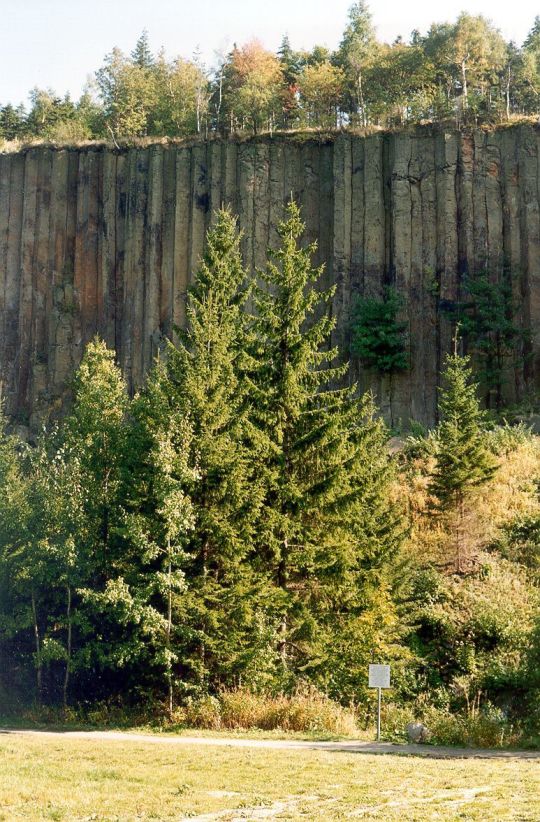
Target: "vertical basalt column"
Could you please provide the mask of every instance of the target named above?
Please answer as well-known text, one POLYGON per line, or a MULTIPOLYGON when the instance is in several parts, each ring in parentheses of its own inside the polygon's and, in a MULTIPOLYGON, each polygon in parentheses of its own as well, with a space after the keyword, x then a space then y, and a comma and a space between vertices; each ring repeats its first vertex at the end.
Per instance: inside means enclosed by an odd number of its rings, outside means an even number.
MULTIPOLYGON (((458 235, 458 263, 460 279, 466 273, 473 274, 475 269, 474 221, 473 200, 474 168, 474 136, 467 134, 461 135, 459 147, 457 184, 458 188, 458 217, 457 221, 458 235)), ((455 293, 454 298, 458 297, 459 293, 455 293)), ((457 286, 459 291, 459 280, 457 286)))
POLYGON ((85 342, 84 336, 86 329, 86 296, 88 273, 88 229, 89 215, 88 192, 88 160, 89 152, 81 152, 78 157, 77 196, 76 203, 76 222, 74 260, 74 309, 73 324, 74 342, 73 363, 75 367, 79 364, 85 342))
POLYGON ((223 206, 224 197, 222 192, 223 188, 224 175, 223 170, 223 144, 219 141, 213 141, 208 148, 208 154, 210 171, 209 194, 209 210, 207 224, 214 224, 217 213, 223 206))
POLYGON ((223 146, 223 152, 224 156, 223 163, 224 182, 223 189, 223 197, 224 205, 230 207, 233 212, 237 212, 238 208, 237 204, 238 200, 237 173, 238 175, 238 147, 236 143, 232 142, 226 142, 223 146))
MULTIPOLYGON (((364 212, 363 229, 363 292, 366 297, 378 299, 382 298, 385 275, 387 271, 386 262, 387 243, 386 238, 389 216, 386 211, 385 194, 386 179, 388 172, 384 165, 385 149, 384 138, 380 133, 363 138, 364 154, 363 193, 364 212)), ((373 388, 380 406, 385 406, 385 412, 390 419, 389 392, 388 380, 383 380, 379 374, 367 371, 360 366, 360 382, 363 389, 373 388)))
POLYGON ((6 386, 2 385, 2 381, 7 373, 6 348, 6 332, 5 328, 6 306, 7 266, 9 230, 10 193, 11 171, 11 163, 12 155, 0 155, 0 401, 5 398, 6 386))
POLYGON ((132 334, 134 295, 133 275, 134 264, 133 260, 135 251, 134 236, 134 219, 137 203, 136 173, 137 153, 133 148, 125 156, 125 181, 126 191, 125 206, 123 210, 122 230, 124 249, 123 264, 121 326, 120 362, 128 385, 131 388, 132 382, 133 337, 132 334))
MULTIPOLYGON (((352 139, 351 176, 351 246, 348 305, 349 321, 346 326, 344 336, 346 346, 351 352, 351 325, 358 302, 361 298, 374 296, 370 288, 374 287, 374 294, 379 295, 379 285, 364 278, 364 251, 365 241, 364 234, 365 212, 364 184, 365 180, 364 151, 364 139, 352 139)), ((362 372, 358 359, 353 355, 350 360, 349 375, 349 383, 359 383, 360 389, 364 391, 370 387, 369 375, 362 372)))
POLYGON ((473 272, 479 275, 489 274, 488 251, 488 221, 486 191, 487 162, 486 151, 486 135, 482 132, 476 131, 473 136, 473 149, 472 194, 473 236, 473 272))
POLYGON ((3 325, 5 377, 3 377, 6 399, 6 412, 20 417, 29 410, 21 403, 18 393, 18 370, 20 359, 19 341, 21 260, 22 248, 22 233, 24 209, 24 182, 26 170, 26 157, 23 153, 11 157, 9 162, 10 174, 10 187, 8 229, 5 269, 5 295, 3 325))
POLYGON ((269 153, 269 231, 268 240, 269 244, 272 248, 276 248, 279 242, 279 238, 276 229, 278 224, 283 218, 283 211, 285 199, 285 161, 286 163, 285 147, 282 141, 273 141, 270 146, 269 153))
POLYGON ((270 165, 270 149, 268 143, 256 143, 254 150, 253 185, 253 205, 251 235, 252 239, 252 265, 255 270, 263 269, 266 264, 269 235, 270 189, 269 185, 270 165))
POLYGON ((241 245, 244 262, 249 270, 254 270, 253 243, 254 209, 255 165, 255 143, 243 143, 238 146, 238 158, 237 175, 238 197, 237 204, 239 227, 242 233, 241 245))
POLYGON ((391 184, 390 194, 391 234, 390 244, 391 254, 390 270, 397 294, 402 297, 409 311, 408 322, 408 336, 411 373, 394 373, 389 379, 391 389, 390 402, 392 423, 402 426, 407 424, 411 415, 412 395, 412 383, 418 381, 418 372, 422 370, 421 353, 417 336, 417 324, 412 321, 412 313, 419 309, 415 303, 417 296, 411 287, 412 279, 412 269, 413 215, 418 220, 418 197, 416 191, 416 203, 413 207, 412 189, 417 186, 411 183, 410 172, 414 139, 407 134, 394 134, 390 141, 390 158, 391 184), (416 214, 412 215, 414 206, 416 214))
POLYGON ((116 305, 117 301, 116 288, 117 240, 117 183, 119 178, 117 166, 117 154, 111 151, 104 151, 102 155, 102 176, 99 243, 99 256, 100 260, 98 290, 98 332, 110 348, 114 348, 116 343, 116 305))
MULTIPOLYGON (((503 294, 511 289, 511 273, 505 263, 504 242, 503 195, 502 149, 502 132, 488 132, 486 136, 485 149, 485 182, 487 225, 487 266, 490 282, 497 285, 503 294)), ((519 382, 516 377, 520 367, 518 363, 522 360, 522 352, 515 351, 509 357, 505 351, 502 366, 502 397, 504 402, 513 403, 520 397, 519 382)), ((517 319, 512 315, 511 319, 514 324, 517 319)), ((508 308, 513 311, 513 305, 508 308)))
POLYGON ((146 241, 144 274, 145 282, 143 359, 142 363, 143 375, 148 372, 158 351, 160 339, 160 295, 161 273, 163 263, 162 248, 162 227, 163 193, 164 182, 163 177, 163 150, 161 146, 155 146, 150 149, 149 156, 149 175, 147 209, 146 241))
POLYGON ((333 282, 333 246, 334 224, 334 196, 333 163, 334 147, 331 142, 320 147, 319 200, 319 211, 318 215, 319 229, 318 243, 319 247, 320 260, 324 262, 325 268, 323 279, 324 286, 328 288, 333 282))
POLYGON ((423 384, 421 392, 421 418, 424 424, 432 425, 435 420, 437 397, 438 361, 437 347, 438 343, 437 326, 438 317, 437 282, 437 256, 438 242, 437 231, 436 146, 434 138, 419 139, 418 144, 421 151, 421 158, 419 163, 421 212, 421 247, 415 255, 414 265, 419 272, 420 308, 418 316, 421 317, 423 367, 423 384))
POLYGON ((347 321, 349 302, 348 298, 351 261, 351 223, 352 201, 352 145, 351 138, 341 134, 334 143, 334 164, 333 168, 334 184, 334 216, 333 279, 335 287, 335 294, 333 302, 333 310, 336 323, 334 338, 335 342, 343 351, 346 345, 344 330, 347 321))
POLYGON ((191 182, 192 174, 191 170, 192 154, 190 148, 179 148, 176 155, 176 195, 174 237, 173 303, 173 325, 179 327, 184 327, 186 319, 185 308, 186 295, 189 281, 190 259, 191 225, 190 217, 191 213, 192 191, 191 182))
POLYGON ((131 260, 131 277, 133 300, 133 311, 130 331, 132 340, 132 359, 131 386, 132 390, 141 385, 145 371, 146 359, 145 355, 148 345, 146 337, 148 329, 145 323, 145 311, 147 280, 148 216, 148 204, 150 155, 147 149, 136 150, 134 191, 135 197, 134 209, 131 220, 133 230, 132 237, 133 250, 131 260))
POLYGON ((162 259, 160 273, 160 288, 159 321, 160 333, 170 337, 172 330, 174 295, 175 226, 176 182, 176 152, 172 147, 164 150, 163 165, 163 180, 161 226, 162 236, 162 259))
POLYGON ((51 403, 56 394, 62 391, 62 385, 58 383, 59 360, 71 349, 71 321, 64 310, 65 300, 63 283, 64 275, 64 262, 66 254, 66 230, 67 222, 69 155, 66 150, 53 152, 52 159, 50 234, 48 267, 49 275, 49 286, 46 303, 48 378, 48 391, 51 395, 51 403))
POLYGON ((36 427, 39 422, 40 411, 44 411, 41 405, 46 404, 46 395, 49 374, 48 365, 47 327, 50 316, 51 306, 49 298, 52 288, 52 281, 49 256, 49 244, 51 229, 51 185, 53 152, 49 149, 40 151, 36 208, 36 231, 33 270, 32 317, 31 344, 31 374, 29 390, 30 405, 32 410, 31 424, 36 427))
MULTIPOLYGON (((521 254, 520 211, 518 152, 516 134, 508 130, 503 130, 500 135, 501 157, 502 236, 503 250, 503 262, 505 274, 510 280, 515 324, 523 330, 526 328, 526 319, 523 307, 523 278, 521 254)), ((524 359, 523 351, 515 358, 513 379, 514 393, 516 397, 523 396, 525 389, 524 359)))
POLYGON ((503 282, 504 270, 503 239, 503 214, 501 180, 502 175, 501 168, 501 137, 500 133, 495 132, 486 134, 485 153, 485 189, 487 224, 487 266, 493 281, 499 283, 503 282))
POLYGON ((440 374, 446 355, 452 351, 452 325, 449 318, 448 311, 456 300, 458 291, 458 257, 459 253, 458 238, 459 227, 458 188, 459 137, 455 134, 442 134, 435 137, 436 187, 437 267, 436 272, 435 292, 438 299, 438 318, 437 373, 440 374))
POLYGON ((521 268, 523 273, 522 288, 525 325, 531 336, 531 355, 525 366, 527 386, 530 390, 539 385, 540 379, 540 219, 539 196, 539 141, 537 133, 530 127, 522 126, 519 131, 519 166, 521 249, 521 268))
POLYGON ((88 156, 88 177, 86 181, 88 195, 88 220, 84 246, 85 270, 83 314, 83 347, 96 335, 98 328, 98 314, 100 271, 101 262, 99 253, 100 235, 101 231, 100 212, 102 181, 102 167, 103 151, 89 151, 88 156))
POLYGON ((23 210, 21 240, 21 260, 19 278, 19 336, 17 348, 17 370, 16 377, 17 407, 29 411, 31 407, 32 330, 33 326, 35 256, 36 252, 38 188, 38 181, 40 150, 31 148, 25 156, 23 210))
POLYGON ((67 387, 74 365, 75 352, 80 352, 80 346, 75 345, 75 320, 80 327, 79 305, 76 298, 74 281, 78 218, 77 205, 79 161, 78 151, 68 151, 66 157, 58 160, 58 166, 53 165, 53 173, 56 167, 59 176, 58 187, 62 187, 64 168, 66 164, 65 223, 63 227, 63 208, 58 211, 58 230, 55 242, 55 302, 57 306, 57 320, 56 343, 54 358, 53 392, 57 405, 53 411, 61 410, 63 399, 67 392, 67 387))
POLYGON ((317 247, 313 260, 315 265, 320 265, 322 262, 319 245, 319 234, 320 230, 319 217, 320 183, 320 170, 319 166, 320 146, 309 140, 300 147, 300 153, 301 173, 303 181, 303 191, 300 203, 302 219, 305 225, 305 229, 303 241, 307 244, 315 243, 317 247))
POLYGON ((198 269, 200 260, 203 255, 206 229, 210 216, 210 197, 208 187, 208 173, 207 144, 194 145, 191 150, 192 154, 192 174, 191 185, 193 193, 191 203, 191 237, 188 274, 190 283, 194 272, 198 269))
POLYGON ((126 218, 129 197, 128 188, 129 164, 127 154, 123 152, 116 155, 116 179, 114 227, 115 240, 114 271, 114 298, 115 348, 118 362, 125 363, 125 354, 124 350, 125 342, 123 330, 124 322, 125 265, 127 252, 126 247, 126 218))
POLYGON ((408 422, 410 418, 425 421, 425 411, 424 398, 426 354, 424 346, 424 334, 425 320, 423 314, 425 308, 423 282, 423 240, 424 228, 422 216, 422 195, 421 186, 424 173, 424 159, 421 139, 417 137, 410 137, 410 155, 407 174, 410 203, 410 232, 409 279, 405 294, 410 346, 411 367, 409 391, 408 414, 404 421, 408 422))

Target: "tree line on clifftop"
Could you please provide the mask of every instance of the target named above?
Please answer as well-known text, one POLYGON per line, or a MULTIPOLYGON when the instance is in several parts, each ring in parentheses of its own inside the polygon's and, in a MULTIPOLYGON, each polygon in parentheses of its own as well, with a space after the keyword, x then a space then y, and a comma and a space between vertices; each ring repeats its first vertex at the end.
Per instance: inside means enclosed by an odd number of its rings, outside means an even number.
POLYGON ((187 298, 187 328, 166 344, 141 390, 131 398, 112 351, 98 338, 89 344, 73 381, 73 405, 66 418, 29 445, 17 439, 3 419, 0 436, 0 690, 3 706, 54 705, 85 710, 97 703, 141 706, 174 719, 182 707, 230 693, 291 694, 305 686, 346 705, 367 706, 366 667, 373 660, 393 663, 395 712, 431 713, 448 732, 449 716, 479 723, 481 739, 507 739, 525 711, 535 731, 539 719, 538 638, 538 589, 540 561, 539 440, 521 426, 494 425, 480 408, 468 361, 455 350, 446 360, 437 429, 405 437, 397 453, 388 447, 389 433, 369 394, 361 395, 348 378, 349 365, 329 341, 334 324, 329 311, 333 290, 319 290, 321 269, 311 267, 315 247, 302 245, 303 223, 293 201, 277 229, 280 241, 263 270, 250 277, 243 265, 235 219, 228 210, 217 213, 207 237, 206 250, 187 298))
POLYGON ((425 35, 415 29, 407 41, 399 36, 393 44, 382 43, 377 37, 367 2, 360 0, 351 6, 341 41, 335 52, 319 44, 307 51, 294 49, 286 35, 275 54, 255 40, 216 55, 215 64, 210 70, 199 56, 168 58, 162 49, 156 56, 151 50, 146 30, 129 56, 113 47, 77 102, 52 90, 35 87, 30 93, 30 108, 8 104, 0 108, 0 140, 38 139, 68 142, 90 139, 127 139, 137 137, 184 137, 192 135, 251 133, 309 128, 330 129, 341 127, 392 127, 425 121, 459 125, 500 122, 515 116, 537 115, 540 110, 540 16, 536 18, 523 44, 508 43, 488 19, 463 12, 454 23, 433 23, 425 35))

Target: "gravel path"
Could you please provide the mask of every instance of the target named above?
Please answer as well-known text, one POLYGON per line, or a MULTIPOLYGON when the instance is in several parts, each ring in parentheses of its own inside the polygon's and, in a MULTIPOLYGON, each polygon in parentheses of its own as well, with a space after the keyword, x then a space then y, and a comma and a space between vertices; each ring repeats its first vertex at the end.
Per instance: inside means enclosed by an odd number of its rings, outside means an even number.
POLYGON ((53 731, 0 729, 1 734, 56 738, 97 740, 192 746, 227 746, 231 747, 282 750, 320 750, 364 754, 382 754, 409 755, 440 759, 455 758, 508 759, 540 759, 540 751, 459 748, 427 745, 366 742, 350 740, 337 742, 263 739, 253 739, 234 737, 204 737, 171 735, 167 734, 157 735, 112 731, 53 731))

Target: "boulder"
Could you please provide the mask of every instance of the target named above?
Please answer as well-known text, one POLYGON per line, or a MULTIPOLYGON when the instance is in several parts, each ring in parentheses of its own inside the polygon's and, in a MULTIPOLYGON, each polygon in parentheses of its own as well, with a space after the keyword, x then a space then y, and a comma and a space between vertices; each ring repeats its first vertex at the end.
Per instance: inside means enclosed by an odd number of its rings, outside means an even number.
POLYGON ((410 742, 415 743, 425 743, 429 741, 431 737, 431 732, 422 722, 409 722, 406 727, 407 735, 410 742))

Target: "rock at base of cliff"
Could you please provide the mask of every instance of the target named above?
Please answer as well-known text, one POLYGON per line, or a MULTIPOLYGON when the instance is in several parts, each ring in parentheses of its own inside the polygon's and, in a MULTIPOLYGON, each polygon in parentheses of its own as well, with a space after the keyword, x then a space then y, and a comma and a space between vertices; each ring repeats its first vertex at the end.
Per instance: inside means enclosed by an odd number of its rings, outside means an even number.
POLYGON ((409 722, 406 727, 407 735, 410 742, 415 743, 426 743, 430 741, 431 737, 431 732, 425 725, 420 722, 409 722))

